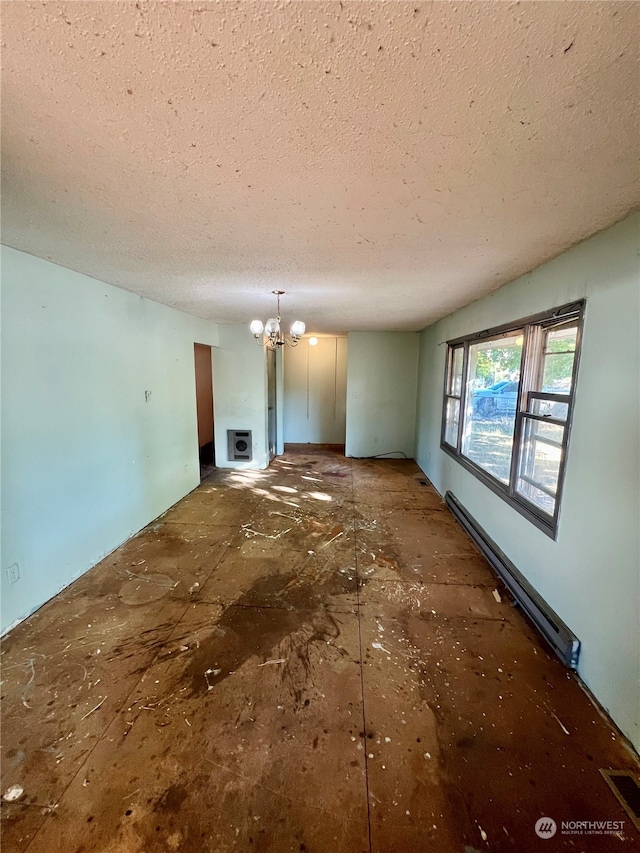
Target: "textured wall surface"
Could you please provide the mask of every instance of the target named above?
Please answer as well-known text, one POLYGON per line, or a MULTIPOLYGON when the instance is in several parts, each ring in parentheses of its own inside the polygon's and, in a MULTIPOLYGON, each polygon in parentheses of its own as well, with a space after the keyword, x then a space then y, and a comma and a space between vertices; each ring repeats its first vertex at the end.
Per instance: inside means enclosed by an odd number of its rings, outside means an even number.
POLYGON ((640 216, 635 215, 490 296, 445 319, 421 335, 417 461, 441 493, 451 490, 582 641, 579 674, 635 746, 640 749, 640 571, 640 535, 638 525, 640 422, 640 390, 637 367, 640 362, 639 245, 640 216), (547 537, 439 448, 446 347, 437 345, 442 341, 515 320, 585 297, 587 301, 575 404, 557 542, 547 537))
POLYGON ((12 246, 197 315, 227 323, 246 323, 253 314, 270 315, 274 287, 287 291, 283 310, 307 321, 309 331, 419 329, 562 252, 566 247, 622 218, 638 201, 638 3, 277 2, 248 2, 31 2, 2 3, 3 241, 12 246))

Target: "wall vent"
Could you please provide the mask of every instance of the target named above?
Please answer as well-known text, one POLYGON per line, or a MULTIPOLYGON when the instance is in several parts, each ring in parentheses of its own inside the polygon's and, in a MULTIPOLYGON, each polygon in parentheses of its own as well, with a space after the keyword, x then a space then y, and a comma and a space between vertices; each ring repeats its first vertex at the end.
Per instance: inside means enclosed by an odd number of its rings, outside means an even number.
POLYGON ((245 430, 227 430, 228 442, 228 458, 231 461, 244 460, 252 460, 252 432, 245 430))
POLYGON ((452 493, 448 491, 445 496, 445 500, 453 514, 472 539, 518 603, 563 663, 571 669, 577 669, 580 646, 580 641, 501 550, 478 524, 452 493))

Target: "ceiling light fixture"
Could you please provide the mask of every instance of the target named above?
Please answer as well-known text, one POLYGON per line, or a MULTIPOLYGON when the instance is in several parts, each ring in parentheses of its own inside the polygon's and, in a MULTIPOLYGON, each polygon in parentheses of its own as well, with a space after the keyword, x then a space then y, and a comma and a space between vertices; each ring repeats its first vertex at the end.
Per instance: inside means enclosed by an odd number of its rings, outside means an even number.
POLYGON ((253 320, 250 324, 250 331, 258 343, 264 346, 268 346, 272 349, 282 346, 286 343, 290 347, 295 347, 299 342, 305 331, 305 323, 301 321, 297 320, 292 323, 290 330, 290 339, 282 333, 280 325, 281 318, 280 313, 280 296, 284 295, 284 291, 274 290, 273 292, 277 298, 277 313, 276 318, 269 318, 265 325, 259 320, 253 320))

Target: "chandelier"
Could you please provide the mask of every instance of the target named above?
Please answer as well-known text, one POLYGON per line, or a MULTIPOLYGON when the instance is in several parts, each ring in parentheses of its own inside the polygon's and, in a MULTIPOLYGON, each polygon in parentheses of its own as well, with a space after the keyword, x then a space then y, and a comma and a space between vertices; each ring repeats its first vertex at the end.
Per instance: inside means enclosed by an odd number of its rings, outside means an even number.
POLYGON ((284 295, 284 291, 276 290, 272 291, 277 298, 277 314, 275 318, 269 318, 265 325, 259 320, 253 320, 250 324, 250 330, 255 339, 258 344, 275 349, 282 346, 286 343, 290 347, 295 347, 299 342, 302 336, 305 332, 305 323, 301 321, 297 320, 293 322, 290 328, 290 338, 285 336, 281 329, 280 323, 281 319, 280 312, 280 296, 284 295))

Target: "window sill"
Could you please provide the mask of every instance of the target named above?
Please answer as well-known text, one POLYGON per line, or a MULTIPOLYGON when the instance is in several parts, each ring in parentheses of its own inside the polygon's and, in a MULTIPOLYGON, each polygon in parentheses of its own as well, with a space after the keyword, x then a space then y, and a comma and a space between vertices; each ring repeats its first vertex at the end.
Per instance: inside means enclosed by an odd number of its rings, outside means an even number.
POLYGON ((546 535, 555 541, 557 540, 558 525, 557 520, 546 520, 518 498, 511 495, 507 486, 492 477, 481 468, 446 444, 441 442, 440 446, 443 451, 473 475, 495 494, 504 500, 508 505, 525 518, 546 535))

